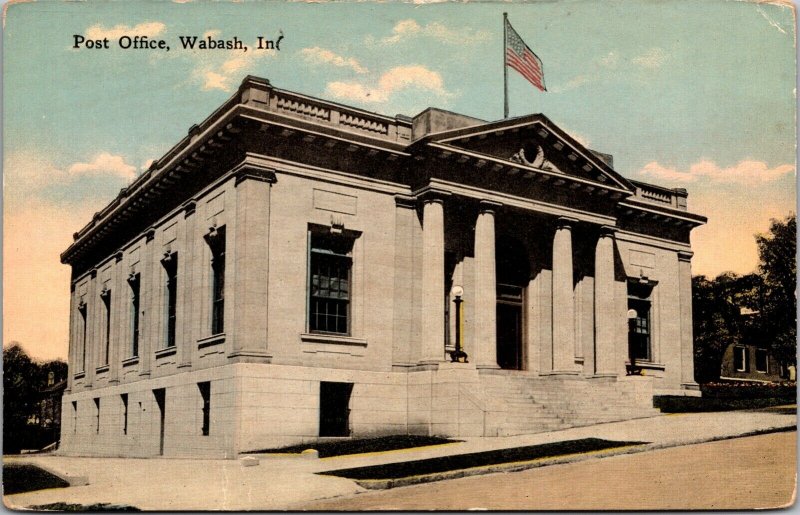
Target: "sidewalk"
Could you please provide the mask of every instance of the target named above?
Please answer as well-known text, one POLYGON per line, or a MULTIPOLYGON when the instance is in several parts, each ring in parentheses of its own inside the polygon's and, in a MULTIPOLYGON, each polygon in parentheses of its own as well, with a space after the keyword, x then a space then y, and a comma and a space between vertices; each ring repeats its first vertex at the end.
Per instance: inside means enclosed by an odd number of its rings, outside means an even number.
MULTIPOLYGON (((4 497, 6 506, 17 507, 62 502, 85 504, 104 503, 132 505, 144 510, 280 510, 322 499, 356 494, 365 490, 351 480, 315 474, 322 471, 428 458, 584 438, 651 442, 647 449, 671 447, 796 426, 796 416, 764 411, 667 415, 531 435, 491 438, 468 438, 463 442, 419 449, 316 459, 259 455, 259 466, 243 467, 238 460, 79 458, 52 456, 5 457, 7 463, 28 462, 71 477, 82 476, 88 477, 88 485, 19 494, 4 497)), ((570 457, 571 461, 596 459, 604 453, 570 457)))

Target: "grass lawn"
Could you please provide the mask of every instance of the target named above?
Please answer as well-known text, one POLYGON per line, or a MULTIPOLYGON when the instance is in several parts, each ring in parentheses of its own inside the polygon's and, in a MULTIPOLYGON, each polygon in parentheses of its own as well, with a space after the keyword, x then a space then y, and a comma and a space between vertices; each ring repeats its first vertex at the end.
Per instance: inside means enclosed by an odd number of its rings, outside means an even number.
POLYGON ((61 488, 68 487, 69 483, 54 475, 40 468, 30 464, 6 464, 3 468, 3 484, 4 494, 8 495, 38 490, 53 488, 61 488))
POLYGON ((404 449, 449 443, 458 442, 459 440, 435 437, 410 435, 395 435, 382 437, 363 439, 352 439, 322 442, 315 442, 279 448, 251 451, 246 454, 265 453, 299 453, 307 449, 316 449, 320 458, 336 456, 404 449))
POLYGON ((142 511, 137 508, 131 506, 121 505, 114 505, 106 503, 99 503, 88 505, 65 503, 61 502, 42 505, 30 506, 29 509, 43 511, 91 512, 127 511, 142 511))
POLYGON ((327 471, 319 474, 332 475, 357 480, 377 480, 396 479, 419 475, 446 472, 484 466, 532 460, 620 447, 632 445, 640 445, 646 442, 611 441, 591 438, 537 445, 458 455, 364 467, 327 471))

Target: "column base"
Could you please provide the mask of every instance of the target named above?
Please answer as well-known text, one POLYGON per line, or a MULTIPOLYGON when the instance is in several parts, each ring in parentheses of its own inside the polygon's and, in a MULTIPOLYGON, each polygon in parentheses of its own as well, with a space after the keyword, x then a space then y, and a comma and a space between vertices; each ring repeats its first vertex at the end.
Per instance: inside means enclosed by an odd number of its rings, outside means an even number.
POLYGON ((576 376, 580 375, 580 372, 576 370, 552 370, 554 371, 542 372, 539 374, 542 376, 576 376))
POLYGON ((424 370, 437 370, 440 364, 444 362, 444 360, 438 360, 428 359, 426 360, 421 360, 417 363, 417 367, 419 367, 424 370))
POLYGON ((610 379, 619 377, 617 376, 619 375, 615 372, 597 372, 599 373, 592 374, 587 376, 587 377, 592 378, 606 378, 610 379))

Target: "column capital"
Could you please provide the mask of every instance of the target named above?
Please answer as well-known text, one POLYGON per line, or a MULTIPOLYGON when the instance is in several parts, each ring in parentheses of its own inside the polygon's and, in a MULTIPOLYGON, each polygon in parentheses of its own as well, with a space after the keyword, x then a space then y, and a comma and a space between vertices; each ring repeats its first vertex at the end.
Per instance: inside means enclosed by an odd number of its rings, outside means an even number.
POLYGON ((429 187, 416 194, 416 199, 423 202, 425 204, 434 202, 435 203, 443 203, 446 198, 452 196, 452 193, 446 190, 441 189, 437 188, 429 187))
POLYGON ((415 197, 407 195, 397 194, 394 197, 396 206, 405 208, 412 209, 416 208, 417 204, 415 197))
POLYGON ((479 200, 479 213, 494 213, 504 205, 502 203, 489 200, 485 199, 479 200))
POLYGON ((188 218, 190 216, 195 213, 196 207, 196 202, 193 198, 192 200, 186 201, 182 206, 182 208, 184 212, 184 218, 188 218))
POLYGON ((680 261, 687 262, 691 262, 691 260, 693 256, 693 252, 689 251, 678 251, 677 256, 678 254, 678 260, 680 261))
POLYGON ((236 167, 233 172, 235 178, 234 183, 235 187, 247 180, 254 180, 260 182, 265 182, 271 184, 277 182, 277 180, 274 169, 255 165, 245 162, 236 167))
POLYGON ((558 229, 566 228, 570 228, 579 221, 575 218, 562 216, 557 218, 556 225, 558 229))
POLYGON ((603 225, 599 229, 599 235, 602 239, 602 237, 614 237, 618 230, 617 226, 603 225))

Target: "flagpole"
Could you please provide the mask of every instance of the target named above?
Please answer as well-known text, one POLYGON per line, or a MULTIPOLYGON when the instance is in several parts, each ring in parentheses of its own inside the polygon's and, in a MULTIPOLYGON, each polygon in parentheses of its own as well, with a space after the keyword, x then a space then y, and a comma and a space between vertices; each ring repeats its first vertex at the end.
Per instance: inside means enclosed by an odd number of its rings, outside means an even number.
POLYGON ((506 35, 507 27, 507 14, 505 11, 503 14, 503 59, 504 93, 504 119, 508 118, 509 111, 508 98, 508 78, 506 57, 507 47, 507 33, 506 35))

